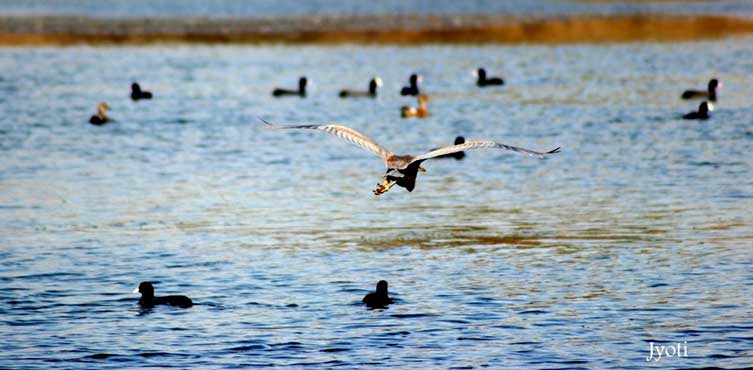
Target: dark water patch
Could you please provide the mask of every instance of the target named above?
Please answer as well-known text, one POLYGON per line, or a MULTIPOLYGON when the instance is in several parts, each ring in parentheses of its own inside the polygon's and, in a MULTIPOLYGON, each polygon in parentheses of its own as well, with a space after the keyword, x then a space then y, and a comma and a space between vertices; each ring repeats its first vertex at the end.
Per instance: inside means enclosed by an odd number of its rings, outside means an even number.
POLYGON ((390 316, 395 318, 402 319, 425 318, 428 317, 437 317, 441 315, 435 314, 422 313, 418 313, 416 314, 391 314, 390 316))
POLYGON ((274 343, 270 343, 269 346, 276 350, 283 349, 299 349, 303 348, 303 344, 299 342, 291 341, 293 342, 274 343))
POLYGON ((247 345, 243 346, 239 346, 230 348, 225 349, 231 351, 249 351, 262 350, 266 349, 266 345, 247 345))
POLYGON ((519 311, 518 314, 525 315, 536 315, 547 314, 550 312, 543 310, 526 310, 522 311, 519 311))
POLYGON ((526 328, 522 326, 514 325, 496 325, 492 327, 505 330, 525 330, 526 328))
POLYGON ((113 357, 120 356, 122 356, 118 354, 102 353, 97 353, 99 354, 94 354, 82 357, 81 360, 88 359, 93 359, 98 360, 107 359, 113 357))
POLYGON ((460 325, 470 324, 471 322, 471 321, 459 319, 439 319, 438 321, 446 323, 455 324, 462 324, 460 325))
POLYGON ((459 341, 491 341, 498 340, 498 338, 492 337, 457 337, 459 338, 455 338, 459 341))
POLYGON ((729 359, 733 358, 737 358, 739 356, 732 355, 716 354, 712 354, 705 357, 708 358, 718 360, 729 359))
POLYGON ((301 362, 289 364, 289 366, 301 366, 305 367, 310 366, 318 367, 325 366, 325 367, 330 366, 336 367, 337 366, 348 366, 348 363, 338 360, 330 360, 332 361, 316 362, 301 362))
POLYGON ((21 327, 30 326, 40 326, 49 323, 49 321, 45 319, 18 319, 14 320, 9 320, 11 321, 6 320, 4 321, 7 325, 12 326, 17 326, 21 327))
POLYGON ((328 348, 320 350, 320 352, 330 353, 343 352, 351 351, 353 349, 349 348, 334 347, 332 348, 328 348))

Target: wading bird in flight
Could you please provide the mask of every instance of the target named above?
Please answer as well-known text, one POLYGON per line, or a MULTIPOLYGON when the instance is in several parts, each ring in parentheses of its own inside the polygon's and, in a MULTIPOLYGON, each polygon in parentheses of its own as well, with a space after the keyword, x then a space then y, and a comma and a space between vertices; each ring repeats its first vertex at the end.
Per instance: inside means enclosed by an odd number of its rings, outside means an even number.
POLYGON ((425 172, 421 165, 425 160, 466 150, 488 148, 504 149, 526 154, 543 159, 548 155, 559 152, 559 147, 547 152, 539 152, 486 140, 470 140, 461 144, 448 146, 436 149, 420 156, 402 155, 396 155, 381 145, 353 129, 345 126, 331 124, 319 125, 276 125, 260 118, 259 119, 271 128, 278 129, 307 129, 320 130, 338 137, 363 148, 381 157, 387 168, 385 180, 372 191, 376 196, 387 192, 395 185, 402 187, 410 192, 414 189, 418 171, 425 172))

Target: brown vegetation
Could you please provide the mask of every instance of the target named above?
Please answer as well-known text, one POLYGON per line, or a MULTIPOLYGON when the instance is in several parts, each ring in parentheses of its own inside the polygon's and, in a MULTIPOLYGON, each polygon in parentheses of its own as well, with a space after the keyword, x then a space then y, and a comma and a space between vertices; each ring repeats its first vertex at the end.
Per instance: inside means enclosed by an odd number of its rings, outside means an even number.
POLYGON ((148 19, 65 17, 0 17, 0 45, 132 44, 197 42, 202 43, 297 43, 340 44, 345 43, 411 45, 429 43, 463 44, 486 43, 512 44, 527 43, 557 44, 562 43, 595 43, 641 41, 676 41, 710 39, 753 33, 753 20, 722 16, 702 15, 693 16, 640 14, 607 16, 589 15, 518 19, 503 15, 404 16, 316 17, 269 19, 168 18, 164 19, 148 19))

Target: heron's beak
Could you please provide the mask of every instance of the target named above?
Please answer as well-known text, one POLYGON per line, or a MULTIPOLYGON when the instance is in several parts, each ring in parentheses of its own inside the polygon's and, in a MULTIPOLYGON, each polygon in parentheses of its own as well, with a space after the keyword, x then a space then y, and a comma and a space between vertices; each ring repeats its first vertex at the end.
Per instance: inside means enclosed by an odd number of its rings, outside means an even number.
POLYGON ((426 171, 423 167, 419 166, 418 170, 420 171, 418 172, 426 172, 426 171))

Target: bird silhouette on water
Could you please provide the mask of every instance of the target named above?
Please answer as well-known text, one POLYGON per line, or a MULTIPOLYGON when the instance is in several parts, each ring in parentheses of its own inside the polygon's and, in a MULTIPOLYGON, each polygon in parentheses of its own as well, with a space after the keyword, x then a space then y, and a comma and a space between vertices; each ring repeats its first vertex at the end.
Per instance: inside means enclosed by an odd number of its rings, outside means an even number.
MULTIPOLYGON (((449 154, 437 156, 436 158, 453 158, 457 160, 462 160, 465 156, 465 152, 461 151, 449 154)), ((462 136, 457 136, 454 141, 454 145, 458 145, 466 143, 465 142, 465 138, 462 136)), ((436 150, 440 148, 435 148, 431 150, 436 150)))
POLYGON ((409 86, 401 88, 401 95, 404 96, 415 96, 419 95, 420 92, 418 86, 418 82, 420 82, 421 78, 416 74, 412 74, 409 78, 409 86))
POLYGON ((300 77, 298 85, 299 85, 297 90, 293 90, 281 88, 275 88, 271 94, 276 97, 289 96, 293 96, 306 97, 307 91, 306 93, 306 89, 308 82, 307 77, 300 77))
POLYGON ((713 111, 713 106, 711 103, 704 101, 699 106, 697 111, 690 112, 684 115, 682 119, 691 120, 706 120, 710 118, 710 112, 713 111))
POLYGON ((151 282, 141 282, 136 290, 134 290, 134 293, 141 293, 141 298, 138 303, 143 307, 152 307, 156 305, 170 305, 185 308, 191 307, 193 303, 189 297, 181 295, 173 295, 158 297, 154 295, 154 288, 151 282))
POLYGON ((378 77, 373 77, 369 83, 369 87, 367 91, 361 91, 344 89, 339 92, 339 97, 343 98, 356 97, 366 97, 373 98, 377 97, 377 89, 382 86, 382 80, 378 77))
POLYGON ((380 280, 377 284, 376 291, 368 294, 363 298, 362 302, 371 308, 384 308, 388 305, 394 303, 393 299, 388 296, 388 283, 384 280, 380 280))
POLYGON ((142 90, 139 84, 135 82, 131 84, 131 99, 135 101, 152 99, 153 95, 150 91, 146 91, 142 90))
POLYGON ((482 68, 478 68, 475 73, 477 78, 477 86, 481 87, 494 86, 499 86, 504 85, 504 79, 497 77, 487 77, 486 69, 482 68))
POLYGON ((93 125, 100 126, 105 124, 109 122, 110 120, 106 113, 106 112, 110 107, 104 102, 100 102, 97 107, 97 114, 90 117, 89 123, 93 125))
POLYGON ((717 100, 717 89, 722 87, 722 83, 718 79, 714 78, 709 81, 707 87, 707 91, 699 90, 687 90, 681 95, 682 99, 706 99, 713 102, 717 100))

